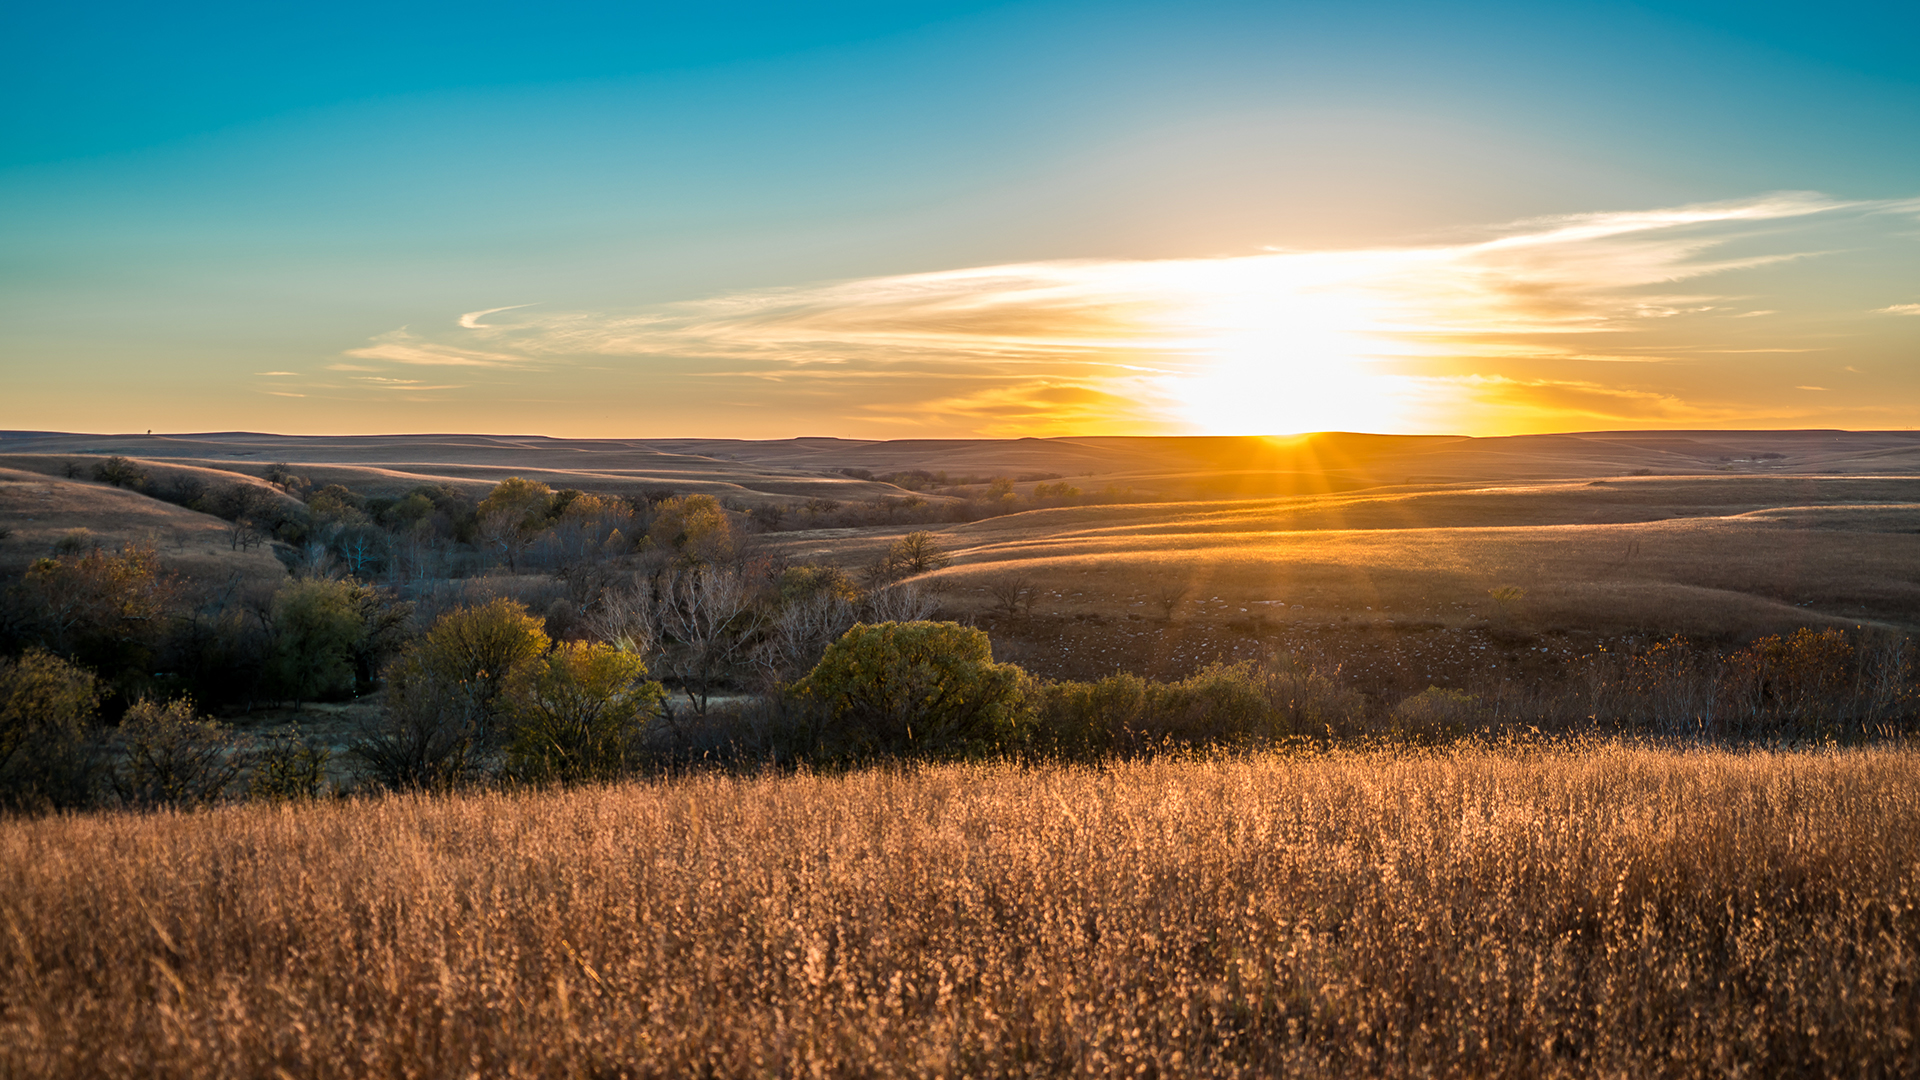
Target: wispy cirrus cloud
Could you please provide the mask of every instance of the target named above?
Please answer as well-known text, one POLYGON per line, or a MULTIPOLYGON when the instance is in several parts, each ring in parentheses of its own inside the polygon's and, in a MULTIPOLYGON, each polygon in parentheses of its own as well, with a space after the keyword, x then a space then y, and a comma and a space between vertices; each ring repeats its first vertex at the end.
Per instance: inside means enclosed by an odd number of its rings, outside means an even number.
POLYGON ((486 325, 479 322, 481 318, 491 314, 533 306, 532 304, 518 304, 480 310, 462 314, 457 321, 458 326, 468 329, 487 329, 486 325))
POLYGON ((465 348, 416 335, 403 328, 380 336, 367 346, 347 350, 344 355, 355 358, 408 365, 495 368, 516 368, 536 366, 537 362, 527 354, 465 348))
MULTIPOLYGON (((802 401, 874 422, 936 422, 943 431, 1000 434, 1082 431, 1472 428, 1531 409, 1548 425, 1594 422, 1710 423, 1755 407, 1662 372, 1697 371, 1736 355, 1816 353, 1833 345, 1781 338, 1784 318, 1806 335, 1809 313, 1781 283, 1861 244, 1884 243, 1884 218, 1920 212, 1917 201, 1848 202, 1810 193, 1779 193, 1744 200, 1644 211, 1579 214, 1522 221, 1431 244, 1335 251, 1270 250, 1226 258, 1057 261, 968 268, 739 293, 624 313, 497 307, 462 314, 446 334, 396 330, 344 355, 372 366, 444 366, 516 372, 643 367, 680 382, 718 380, 767 407, 802 401)), ((1920 314, 1920 304, 1894 304, 1878 314, 1920 314)), ((1805 374, 1778 382, 1781 391, 1808 383, 1805 374)))

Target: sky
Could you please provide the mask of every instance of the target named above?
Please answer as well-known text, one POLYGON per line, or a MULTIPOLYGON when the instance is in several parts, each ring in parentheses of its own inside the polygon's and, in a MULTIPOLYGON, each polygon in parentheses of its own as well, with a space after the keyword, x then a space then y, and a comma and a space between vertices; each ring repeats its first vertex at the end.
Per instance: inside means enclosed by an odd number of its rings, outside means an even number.
POLYGON ((1920 31, 1920 7, 1872 4, 1294 3, 951 3, 492 5, 12 5, 0 11, 0 429, 76 431, 481 432, 586 437, 884 438, 1101 434, 1273 434, 1329 429, 1485 435, 1634 428, 1910 428, 1920 413, 1920 31))

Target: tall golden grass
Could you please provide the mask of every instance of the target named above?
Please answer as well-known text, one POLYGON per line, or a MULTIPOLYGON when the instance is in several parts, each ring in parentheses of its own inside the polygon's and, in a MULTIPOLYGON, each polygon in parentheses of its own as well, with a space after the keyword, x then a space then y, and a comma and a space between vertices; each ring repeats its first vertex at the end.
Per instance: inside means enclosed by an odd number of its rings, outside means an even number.
POLYGON ((1679 751, 1608 745, 1254 756, 1077 767, 948 766, 824 776, 702 777, 565 792, 424 796, 146 815, 108 814, 0 822, 0 1071, 11 1076, 911 1076, 1888 1075, 1914 1072, 1920 1017, 1920 753, 1892 748, 1800 753, 1679 751))

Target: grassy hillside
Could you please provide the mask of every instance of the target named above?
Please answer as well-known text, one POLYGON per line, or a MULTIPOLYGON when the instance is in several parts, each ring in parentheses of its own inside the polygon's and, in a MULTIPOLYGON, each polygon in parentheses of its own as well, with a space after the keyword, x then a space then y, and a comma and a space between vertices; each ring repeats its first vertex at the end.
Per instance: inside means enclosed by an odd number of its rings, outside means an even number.
POLYGON ((0 822, 0 1073, 48 1077, 294 1076, 933 1076, 1896 1075, 1910 1071, 1920 998, 1915 866, 1920 860, 1920 758, 1908 750, 1731 754, 1594 746, 1118 764, 1092 770, 967 767, 754 779, 705 778, 538 795, 479 795, 0 822))
POLYGON ((1053 475, 1096 488, 1111 483, 1160 498, 1227 498, 1327 493, 1381 485, 1616 477, 1631 474, 1920 475, 1920 434, 1907 432, 1766 431, 1594 432, 1590 433, 1484 438, 1327 433, 1284 437, 1098 438, 867 441, 822 438, 757 441, 681 438, 592 440, 490 435, 296 436, 238 433, 151 436, 0 432, 0 453, 89 458, 110 454, 246 471, 285 461, 320 483, 494 482, 514 472, 560 486, 630 485, 633 491, 662 486, 749 499, 810 498, 856 499, 903 493, 889 485, 850 480, 842 468, 885 473, 916 469, 983 476, 1053 475))
MULTIPOLYGON (((1044 594, 1041 614, 1121 616, 1159 613, 1159 600, 1172 589, 1182 618, 1219 623, 1258 613, 1273 623, 1418 621, 1457 627, 1496 618, 1531 628, 1750 635, 1802 625, 1877 623, 1912 629, 1920 608, 1920 480, 1906 478, 1718 477, 1381 489, 1327 496, 1035 510, 936 530, 957 561, 933 579, 950 584, 963 606, 984 611, 987 587, 997 578, 1024 576, 1044 594), (1503 605, 1487 594, 1506 586, 1526 595, 1503 605)), ((784 533, 764 539, 769 551, 857 567, 903 530, 784 533)))
POLYGON ((231 540, 228 522, 133 492, 89 481, 71 480, 10 468, 0 468, 0 526, 10 534, 0 541, 0 575, 19 573, 35 560, 48 555, 63 538, 74 536, 72 543, 116 550, 130 544, 155 548, 167 570, 202 582, 269 582, 286 578, 286 568, 262 545, 240 550, 231 540))

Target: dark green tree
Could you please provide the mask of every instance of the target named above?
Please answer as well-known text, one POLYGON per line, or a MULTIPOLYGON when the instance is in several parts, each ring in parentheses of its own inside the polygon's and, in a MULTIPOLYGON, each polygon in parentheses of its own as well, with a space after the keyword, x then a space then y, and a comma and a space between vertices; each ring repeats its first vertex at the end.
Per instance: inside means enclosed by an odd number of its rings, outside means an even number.
POLYGON ((362 586, 353 582, 306 578, 289 583, 276 592, 273 601, 274 652, 271 665, 276 684, 289 699, 300 702, 353 692, 355 685, 355 659, 367 636, 367 628, 359 602, 362 586))
POLYGON ((815 669, 793 689, 802 704, 820 711, 825 750, 855 756, 886 754, 921 757, 969 756, 1013 748, 1020 737, 1024 717, 1021 670, 1013 665, 993 663, 989 639, 983 631, 950 622, 857 624, 827 649, 815 669))

